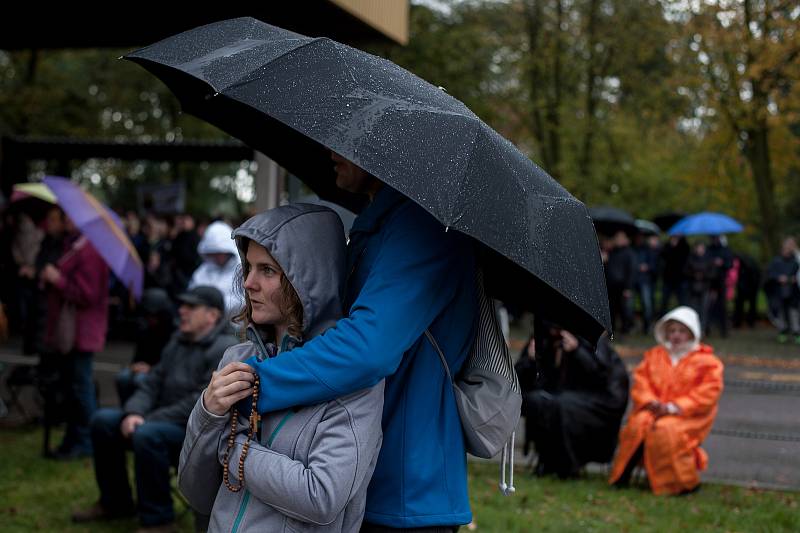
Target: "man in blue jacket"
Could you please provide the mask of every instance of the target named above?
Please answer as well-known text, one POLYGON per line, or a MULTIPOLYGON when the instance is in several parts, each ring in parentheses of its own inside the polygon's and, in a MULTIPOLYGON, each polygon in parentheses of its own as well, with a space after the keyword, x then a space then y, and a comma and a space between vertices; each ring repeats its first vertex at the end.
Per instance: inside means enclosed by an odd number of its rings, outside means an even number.
POLYGON ((423 333, 428 329, 437 341, 454 373, 460 369, 474 340, 477 316, 474 245, 468 237, 457 232, 449 232, 422 208, 349 161, 334 153, 337 187, 368 196, 370 201, 351 228, 348 252, 346 315, 330 330, 301 347, 262 362, 248 361, 258 371, 261 387, 257 409, 262 413, 293 406, 322 402, 369 387, 386 377, 385 401, 383 415, 383 445, 369 489, 363 531, 384 531, 396 528, 419 528, 423 531, 449 531, 472 521, 467 492, 467 467, 461 426, 451 385, 436 352, 423 333))

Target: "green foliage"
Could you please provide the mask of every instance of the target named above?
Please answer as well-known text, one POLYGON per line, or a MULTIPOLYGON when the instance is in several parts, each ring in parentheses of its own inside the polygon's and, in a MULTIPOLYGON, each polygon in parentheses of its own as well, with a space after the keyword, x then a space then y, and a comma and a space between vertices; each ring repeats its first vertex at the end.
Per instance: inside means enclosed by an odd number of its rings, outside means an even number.
MULTIPOLYGON (((87 138, 141 141, 222 140, 231 138, 202 120, 181 113, 178 101, 160 81, 135 64, 117 59, 125 50, 85 50, 0 52, 0 134, 29 135, 39 137, 87 138)), ((245 211, 245 204, 238 200, 231 182, 242 166, 240 162, 224 163, 175 163, 155 161, 94 160, 72 162, 72 175, 103 200, 120 209, 135 209, 136 187, 141 184, 164 183, 181 180, 187 184, 187 211, 207 215, 226 214, 236 216, 245 211), (212 180, 219 185, 215 188, 211 186, 212 180)), ((32 176, 62 172, 55 162, 36 162, 29 170, 32 176)))

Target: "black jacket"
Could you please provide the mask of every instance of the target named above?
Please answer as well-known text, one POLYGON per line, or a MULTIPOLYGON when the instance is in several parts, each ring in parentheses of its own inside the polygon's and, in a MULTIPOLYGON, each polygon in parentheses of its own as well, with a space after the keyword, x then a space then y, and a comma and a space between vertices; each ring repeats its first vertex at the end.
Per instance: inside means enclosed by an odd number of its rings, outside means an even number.
POLYGON ((175 333, 163 351, 160 362, 153 367, 145 380, 125 404, 123 410, 128 414, 139 414, 147 420, 170 422, 182 426, 186 425, 190 413, 202 390, 206 387, 224 352, 229 346, 239 343, 235 337, 227 333, 228 322, 222 318, 219 323, 209 334, 197 341, 189 341, 179 332, 175 333))

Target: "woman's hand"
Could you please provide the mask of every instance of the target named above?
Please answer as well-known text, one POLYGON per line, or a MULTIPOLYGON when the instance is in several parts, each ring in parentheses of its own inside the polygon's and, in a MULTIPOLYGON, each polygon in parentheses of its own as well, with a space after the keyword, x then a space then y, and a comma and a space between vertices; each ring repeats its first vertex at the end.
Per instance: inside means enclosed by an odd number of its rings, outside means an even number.
POLYGON ((53 265, 48 263, 44 267, 41 272, 40 276, 43 281, 55 285, 60 281, 61 275, 60 271, 53 265))
POLYGON ((227 413, 234 404, 240 400, 252 395, 255 377, 253 368, 243 362, 232 362, 213 374, 210 382, 203 394, 203 405, 210 413, 221 416, 227 413))

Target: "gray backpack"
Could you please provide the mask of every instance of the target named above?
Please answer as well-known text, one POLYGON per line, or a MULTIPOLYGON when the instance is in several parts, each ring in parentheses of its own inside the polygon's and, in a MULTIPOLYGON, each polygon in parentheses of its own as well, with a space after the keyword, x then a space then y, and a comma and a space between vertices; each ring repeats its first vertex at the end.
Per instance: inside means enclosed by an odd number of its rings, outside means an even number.
POLYGON ((514 433, 520 417, 522 400, 520 388, 514 366, 494 310, 493 304, 486 294, 482 272, 479 268, 475 276, 479 310, 479 320, 477 334, 470 353, 459 374, 454 378, 439 345, 428 329, 424 333, 435 349, 452 384, 462 426, 467 452, 475 456, 488 459, 502 452, 500 489, 505 494, 513 493, 514 433), (505 474, 507 460, 510 464, 510 478, 507 484, 505 474))

